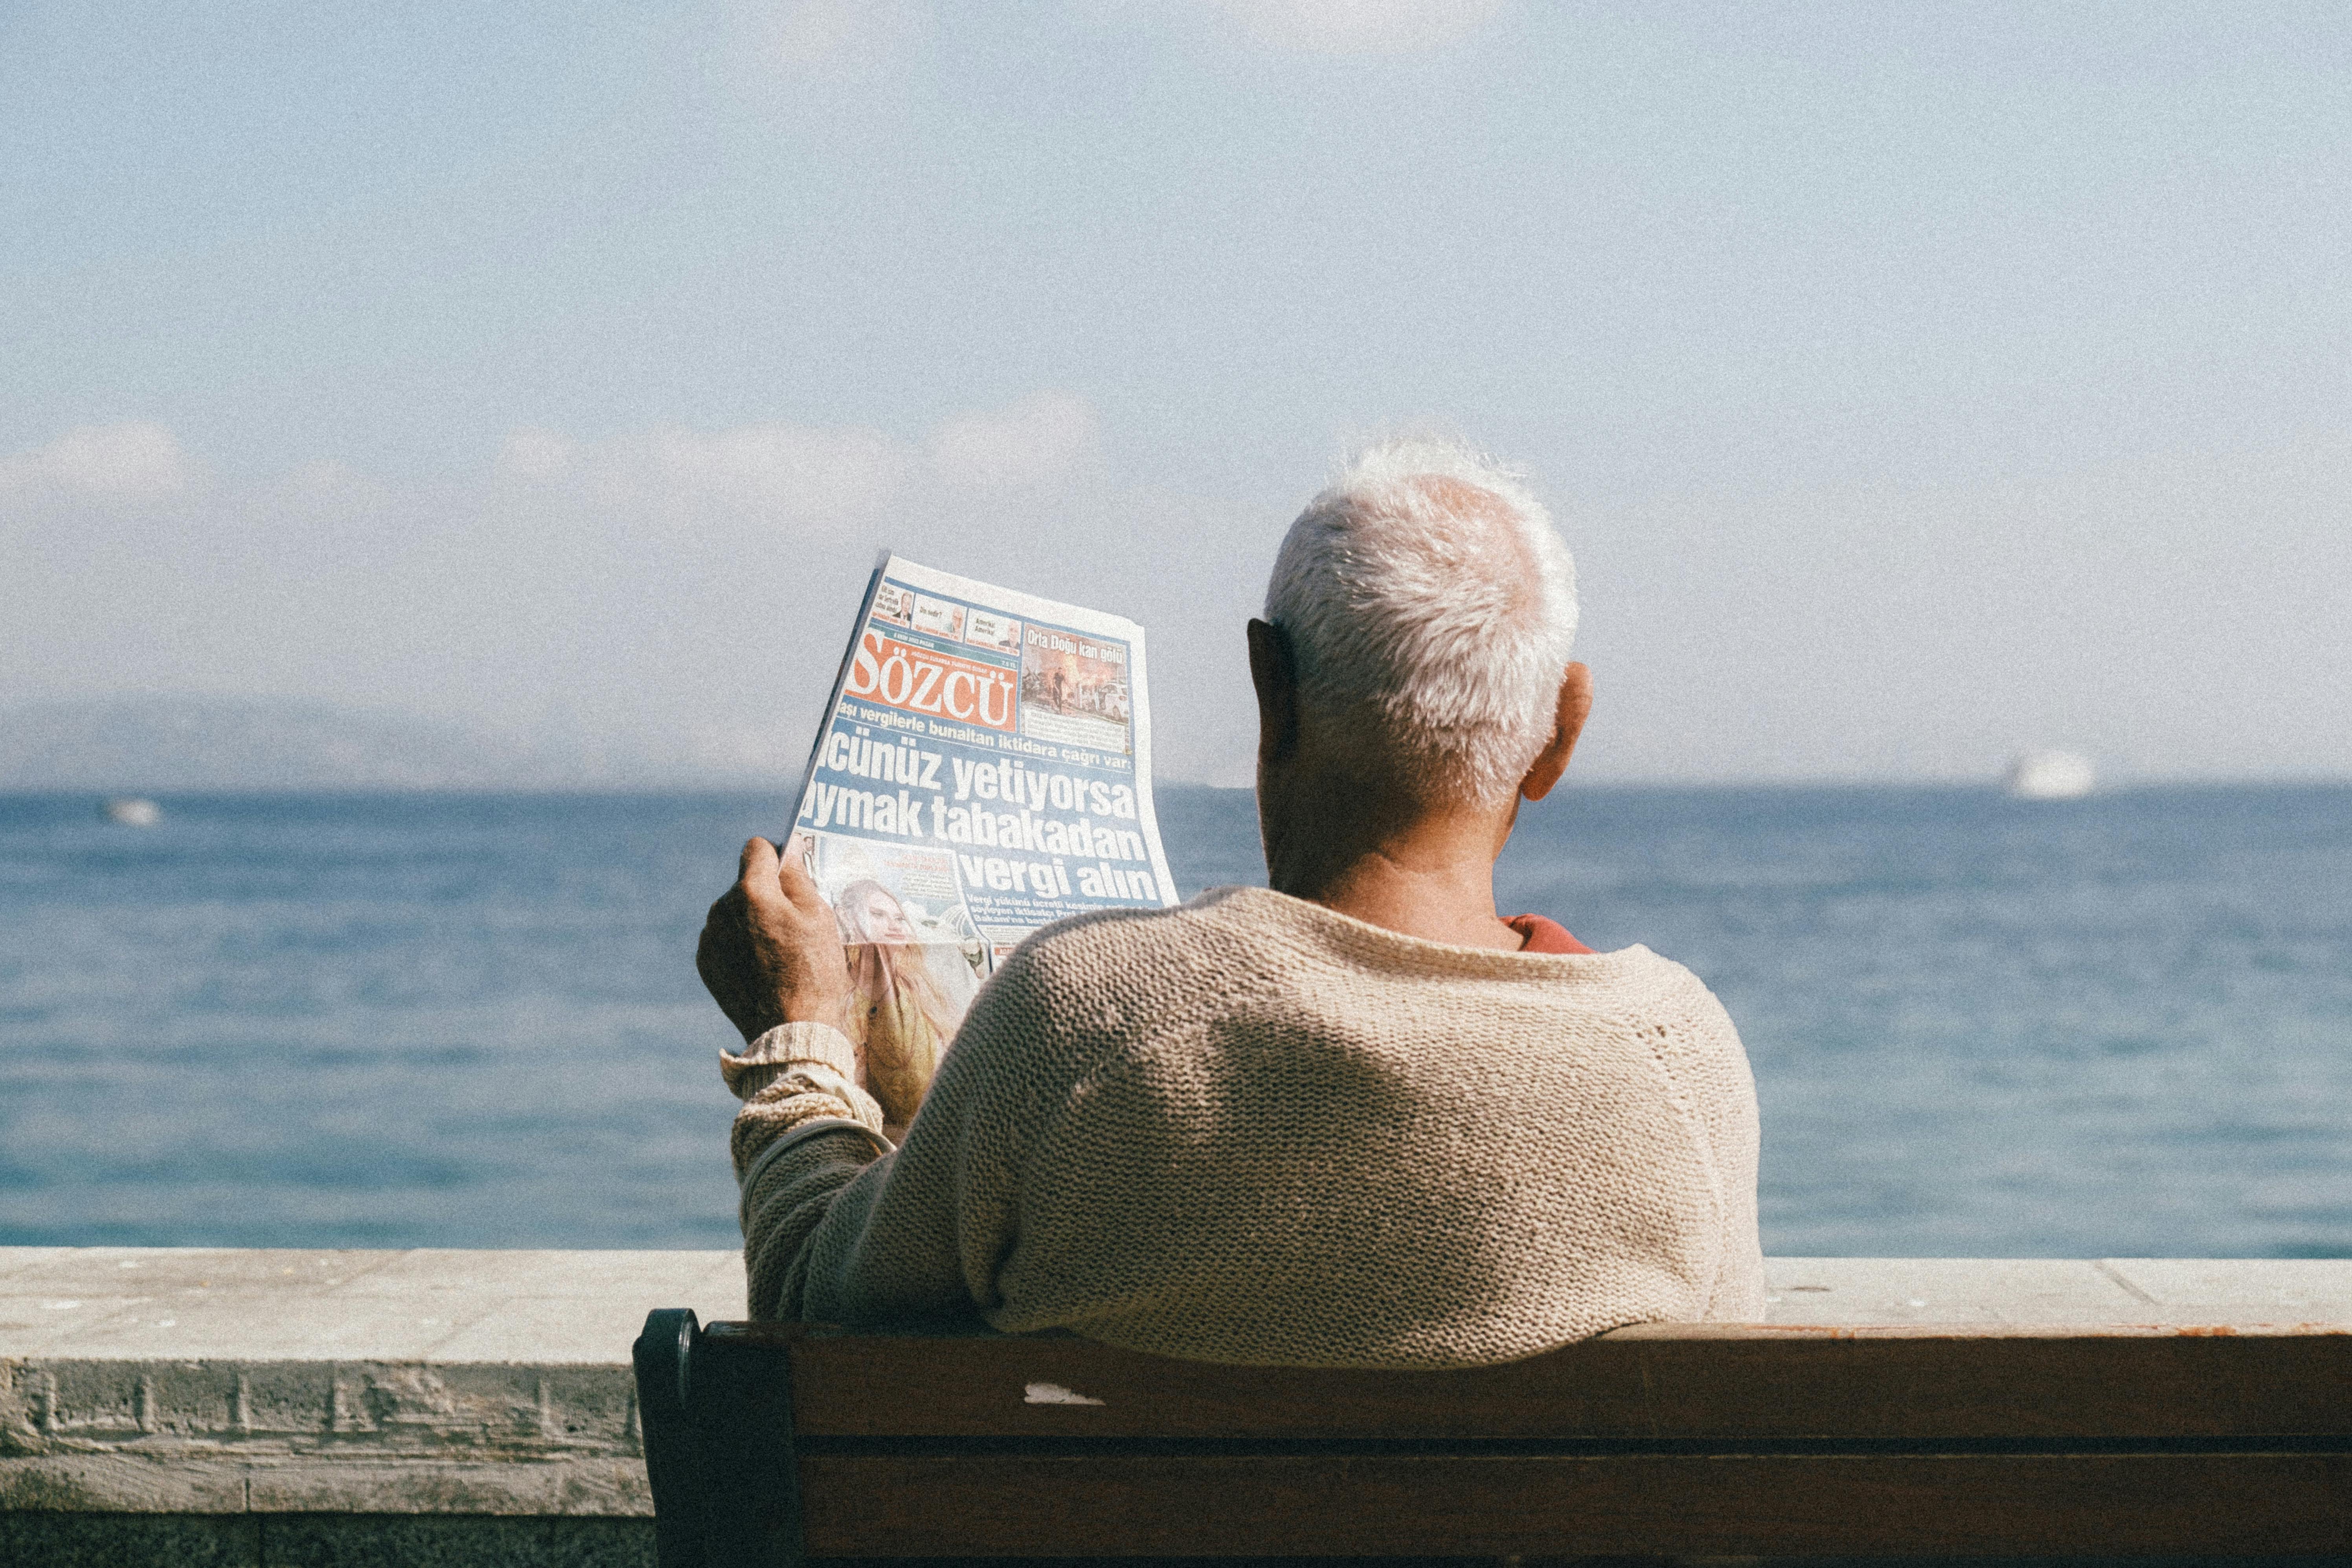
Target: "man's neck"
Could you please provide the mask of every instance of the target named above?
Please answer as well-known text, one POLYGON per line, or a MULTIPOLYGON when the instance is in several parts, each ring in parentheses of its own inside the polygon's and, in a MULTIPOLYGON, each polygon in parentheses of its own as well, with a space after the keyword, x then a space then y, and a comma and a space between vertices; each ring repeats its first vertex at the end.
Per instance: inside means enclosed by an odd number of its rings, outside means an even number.
POLYGON ((1271 812, 1265 825, 1269 882, 1274 889, 1405 935, 1444 943, 1517 951, 1525 939, 1497 917, 1493 894, 1493 863, 1510 826, 1510 814, 1456 810, 1440 813, 1370 809, 1359 811, 1347 827, 1330 822, 1329 800, 1349 798, 1344 793, 1289 792, 1290 799, 1323 797, 1309 818, 1319 832, 1297 832, 1271 812))

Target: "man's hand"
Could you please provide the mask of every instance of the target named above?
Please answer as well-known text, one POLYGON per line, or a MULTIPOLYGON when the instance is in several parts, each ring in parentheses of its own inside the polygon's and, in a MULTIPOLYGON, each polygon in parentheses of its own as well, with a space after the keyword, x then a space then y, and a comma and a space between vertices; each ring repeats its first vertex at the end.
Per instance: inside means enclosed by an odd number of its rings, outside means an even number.
POLYGON ((697 968, 708 990, 748 1043, 775 1026, 789 1022, 820 1022, 844 1028, 849 984, 841 936, 834 916, 798 858, 781 861, 772 843, 755 837, 743 848, 738 882, 711 906, 698 948, 697 968))

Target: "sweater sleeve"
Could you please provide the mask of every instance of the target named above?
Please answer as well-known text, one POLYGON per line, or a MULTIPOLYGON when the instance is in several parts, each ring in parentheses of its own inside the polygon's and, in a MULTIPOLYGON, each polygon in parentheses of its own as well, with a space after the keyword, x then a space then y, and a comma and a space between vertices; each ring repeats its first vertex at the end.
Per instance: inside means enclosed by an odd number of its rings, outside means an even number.
POLYGON ((740 1191, 739 1205, 751 1310, 755 1320, 794 1315, 806 1237, 823 1219, 833 1195, 888 1149, 878 1105, 854 1083, 855 1050, 846 1038, 827 1025, 786 1024, 760 1036, 740 1054, 721 1052, 721 1072, 729 1087, 743 1102, 730 1131, 730 1150, 740 1191))
POLYGON ((1077 1010, 1066 988, 1056 993, 1034 946, 1025 945, 999 967, 976 997, 898 1151, 886 1164, 845 1193, 814 1241, 804 1314, 844 1322, 982 1317, 1003 1304, 999 1277, 1016 1247, 1029 1152, 1068 1103, 1073 1079, 1058 1044, 1077 1010))
MULTIPOLYGON (((899 1149, 882 1143, 879 1107, 848 1084, 835 1062, 795 1060, 751 1096, 736 1122, 736 1156, 742 1179, 746 1267, 753 1317, 839 1322, 968 1319, 997 1304, 996 1274, 1014 1242, 1022 1166, 1035 1129, 1063 1108, 1069 1084, 1038 1047, 1052 1031, 1032 968, 1018 952, 979 993, 899 1149)), ((825 1029, 844 1051, 846 1038, 825 1029)))

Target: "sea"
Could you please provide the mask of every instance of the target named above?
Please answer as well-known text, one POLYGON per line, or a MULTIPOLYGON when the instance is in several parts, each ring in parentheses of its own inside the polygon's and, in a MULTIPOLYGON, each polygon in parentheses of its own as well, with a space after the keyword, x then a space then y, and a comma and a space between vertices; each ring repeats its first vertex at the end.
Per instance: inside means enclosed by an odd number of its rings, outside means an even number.
MULTIPOLYGON (((163 795, 153 827, 110 823, 93 795, 0 795, 0 1244, 305 1247, 721 1247, 738 1243, 717 1052, 732 1037, 693 974, 694 938, 745 837, 781 825, 774 795, 163 795)), ((1497 872, 1504 911, 1549 914, 1602 950, 1639 942, 1689 965, 1724 999, 1750 1052, 1762 1108, 1761 1223, 1769 1253, 1809 1256, 2352 1257, 2352 787, 2138 788, 2038 804, 1965 788, 1568 788, 1526 814, 1497 872)), ((1163 837, 1183 890, 1264 878, 1247 792, 1162 787, 1163 837)))

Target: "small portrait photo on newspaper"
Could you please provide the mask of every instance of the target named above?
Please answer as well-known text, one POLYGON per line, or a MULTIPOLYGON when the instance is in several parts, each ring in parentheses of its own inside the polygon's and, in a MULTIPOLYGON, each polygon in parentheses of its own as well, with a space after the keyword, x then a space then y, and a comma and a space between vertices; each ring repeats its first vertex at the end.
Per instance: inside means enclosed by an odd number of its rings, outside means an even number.
POLYGON ((918 596, 912 590, 898 584, 885 583, 878 586, 875 595, 872 614, 872 619, 900 626, 912 626, 915 623, 915 612, 918 596))
POLYGON ((915 628, 951 641, 963 639, 967 607, 953 601, 919 594, 914 596, 911 623, 915 628))
POLYGON ((1018 653, 1023 622, 1003 615, 975 608, 970 613, 965 639, 971 644, 1006 654, 1018 653))

